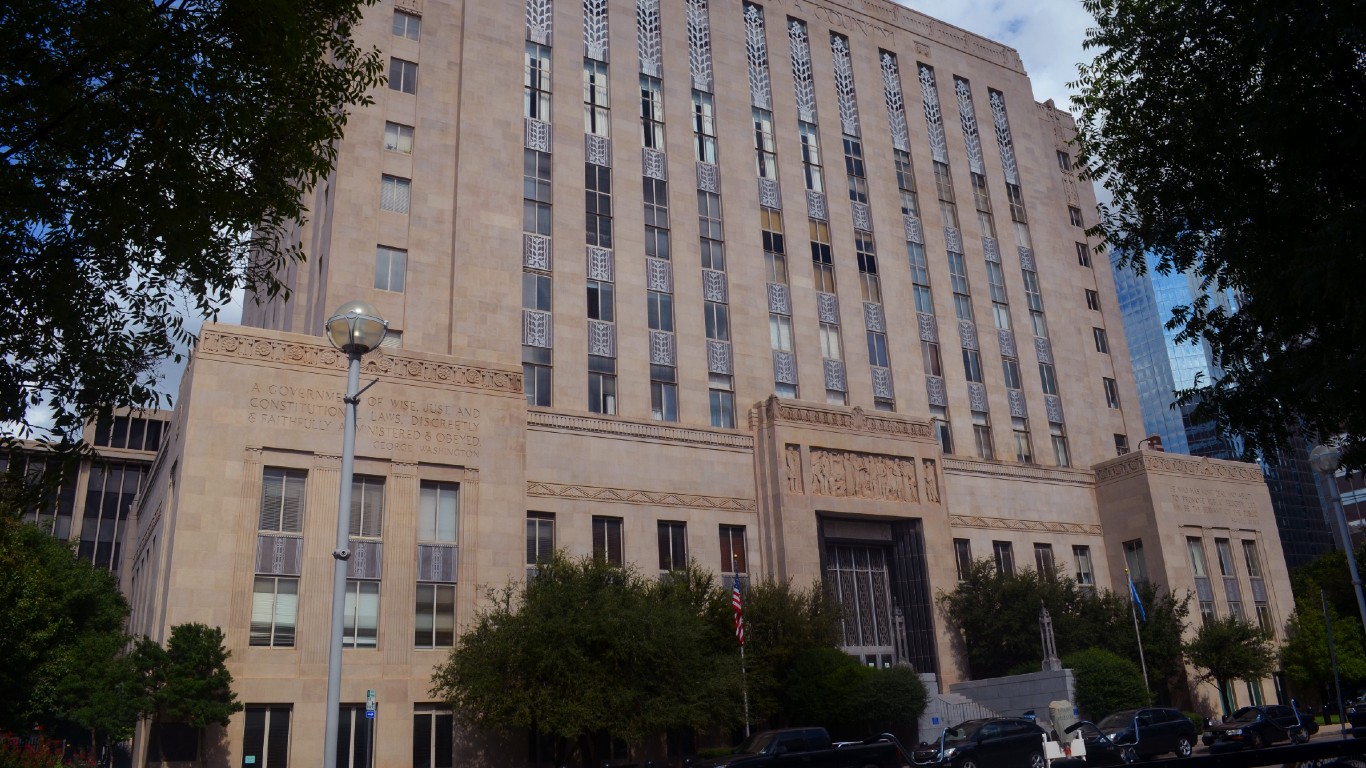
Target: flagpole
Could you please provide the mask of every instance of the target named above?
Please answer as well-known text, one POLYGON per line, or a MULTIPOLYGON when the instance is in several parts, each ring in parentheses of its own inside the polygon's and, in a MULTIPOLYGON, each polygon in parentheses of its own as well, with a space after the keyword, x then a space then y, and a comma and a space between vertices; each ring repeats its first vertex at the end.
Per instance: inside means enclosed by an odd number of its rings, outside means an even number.
POLYGON ((1145 686, 1145 692, 1151 693, 1148 679, 1148 675, 1141 636, 1138 622, 1135 595, 1136 597, 1136 589, 1133 583, 1128 569, 1126 567, 1125 571, 1130 591, 1131 615, 1133 622, 1140 660, 1145 686))
POLYGON ((744 710, 745 726, 745 735, 747 739, 750 735, 750 726, 749 707, 747 691, 747 683, 745 665, 744 645, 740 644, 740 654, 742 678, 742 694, 744 710))
POLYGON ((740 651, 740 662, 742 678, 742 695, 745 724, 745 735, 747 739, 750 735, 750 722, 747 683, 747 676, 745 666, 745 642, 743 605, 737 555, 733 554, 732 559, 733 586, 732 599, 732 606, 734 610, 736 634, 740 651))

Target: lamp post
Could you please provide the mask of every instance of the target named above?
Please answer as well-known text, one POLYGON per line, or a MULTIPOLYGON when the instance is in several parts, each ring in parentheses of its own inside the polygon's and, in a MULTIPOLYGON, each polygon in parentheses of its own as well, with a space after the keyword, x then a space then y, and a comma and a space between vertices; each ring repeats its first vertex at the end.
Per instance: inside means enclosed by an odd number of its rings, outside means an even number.
POLYGON ((1333 499, 1333 509, 1346 557, 1364 631, 1366 631, 1366 597, 1363 597, 1363 587, 1356 560, 1350 531, 1347 524, 1345 513, 1336 489, 1335 473, 1340 463, 1341 454, 1338 449, 1319 444, 1310 451, 1309 462, 1313 469, 1320 473, 1329 484, 1333 499))
POLYGON ((349 362, 345 404, 344 433, 337 518, 336 546, 333 552, 334 573, 329 650, 324 742, 324 768, 336 768, 347 568, 350 556, 349 541, 349 525, 353 472, 357 407, 360 393, 359 383, 361 357, 381 344, 387 332, 387 323, 373 306, 363 301, 350 301, 341 305, 326 322, 326 332, 332 344, 347 355, 349 362))

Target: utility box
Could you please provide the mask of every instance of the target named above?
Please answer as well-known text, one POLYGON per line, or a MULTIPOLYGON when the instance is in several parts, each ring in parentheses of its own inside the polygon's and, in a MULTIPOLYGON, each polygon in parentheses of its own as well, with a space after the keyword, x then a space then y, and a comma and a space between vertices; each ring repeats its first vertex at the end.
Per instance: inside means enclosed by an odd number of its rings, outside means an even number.
POLYGON ((1063 700, 1057 700, 1049 703, 1049 716, 1057 738, 1061 741, 1070 741, 1069 737, 1065 730, 1075 724, 1079 719, 1075 707, 1071 702, 1063 700))

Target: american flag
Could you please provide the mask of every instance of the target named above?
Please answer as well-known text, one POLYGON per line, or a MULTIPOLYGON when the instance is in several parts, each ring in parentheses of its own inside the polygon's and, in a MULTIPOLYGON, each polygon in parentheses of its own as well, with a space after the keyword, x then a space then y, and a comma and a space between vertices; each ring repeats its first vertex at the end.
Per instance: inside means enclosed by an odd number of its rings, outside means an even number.
POLYGON ((734 612, 735 633, 739 644, 743 647, 745 640, 743 608, 740 577, 738 573, 734 576, 732 595, 732 605, 734 612))

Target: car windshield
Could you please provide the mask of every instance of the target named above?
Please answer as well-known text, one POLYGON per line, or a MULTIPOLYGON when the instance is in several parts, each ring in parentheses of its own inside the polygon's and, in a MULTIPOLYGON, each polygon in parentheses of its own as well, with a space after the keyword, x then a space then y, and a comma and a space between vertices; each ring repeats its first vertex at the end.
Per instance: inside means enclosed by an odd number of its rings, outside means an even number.
POLYGON ((1121 729, 1131 725, 1137 712, 1135 710, 1112 713, 1097 724, 1100 729, 1105 731, 1121 729))
POLYGON ((761 732, 753 736, 740 745, 736 750, 736 754, 764 754, 769 748, 775 739, 776 733, 772 732, 761 732))
POLYGON ((1228 719, 1227 722, 1249 723, 1254 722, 1260 717, 1260 711, 1255 708, 1248 707, 1236 711, 1233 716, 1228 719))
POLYGON ((951 744, 960 743, 971 739, 980 729, 984 725, 986 721, 982 720, 975 720, 961 723, 948 732, 945 738, 945 744, 951 744))

